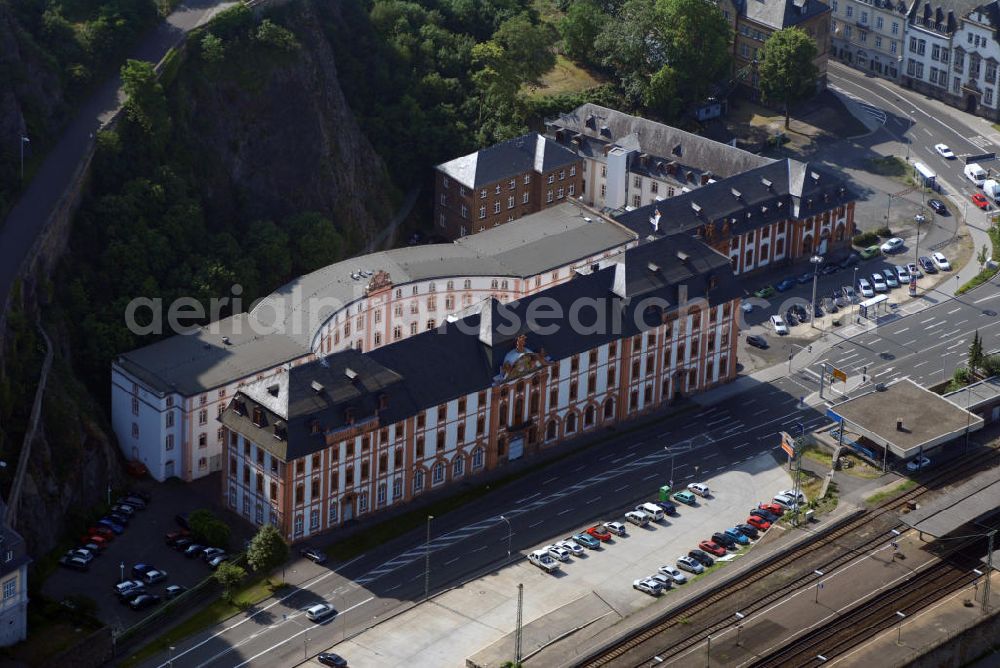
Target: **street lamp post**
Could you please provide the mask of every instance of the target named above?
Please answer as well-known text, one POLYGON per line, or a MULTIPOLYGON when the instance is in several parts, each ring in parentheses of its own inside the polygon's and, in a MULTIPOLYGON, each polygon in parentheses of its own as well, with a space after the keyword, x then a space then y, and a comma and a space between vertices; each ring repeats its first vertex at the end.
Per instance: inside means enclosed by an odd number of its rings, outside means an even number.
MULTIPOLYGON (((822 581, 817 581, 815 592, 815 596, 814 603, 818 603, 819 592, 822 587, 822 581)), ((822 577, 825 573, 817 568, 814 572, 817 576, 822 577)))
POLYGON ((823 257, 819 255, 815 255, 810 258, 810 262, 814 265, 814 269, 812 299, 811 308, 812 306, 812 311, 810 319, 812 327, 815 328, 816 312, 816 301, 818 277, 818 270, 823 261, 823 257))
POLYGON ((427 515, 427 524, 425 550, 425 598, 429 598, 430 561, 430 540, 431 522, 434 518, 433 515, 427 515))
POLYGON ((506 523, 508 531, 507 536, 507 557, 509 561, 511 554, 511 548, 512 530, 510 520, 501 514, 500 519, 506 523))
POLYGON ((169 658, 168 665, 172 668, 173 664, 173 654, 175 650, 175 646, 170 646, 169 649, 169 658))
POLYGON ((675 453, 670 451, 669 446, 664 448, 670 455, 671 461, 671 465, 669 481, 669 485, 673 491, 673 485, 675 468, 674 464, 675 460, 675 453))
POLYGON ((897 631, 897 645, 901 645, 901 629, 903 621, 906 616, 903 612, 896 611, 896 615, 898 616, 899 620, 897 631))
POLYGON ((746 616, 742 613, 738 611, 734 613, 737 620, 736 627, 737 633, 736 644, 738 647, 741 646, 741 636, 742 626, 741 622, 746 616))
POLYGON ((24 135, 20 135, 20 179, 23 183, 24 177, 24 148, 25 144, 30 143, 30 139, 24 135))
POLYGON ((124 582, 124 577, 125 565, 124 561, 120 561, 120 583, 124 582))

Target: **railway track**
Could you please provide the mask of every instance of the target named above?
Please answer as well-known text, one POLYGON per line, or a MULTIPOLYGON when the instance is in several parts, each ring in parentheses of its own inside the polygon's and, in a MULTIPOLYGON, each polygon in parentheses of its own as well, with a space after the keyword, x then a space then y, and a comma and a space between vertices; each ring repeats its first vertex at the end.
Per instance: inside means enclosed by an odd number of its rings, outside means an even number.
POLYGON ((865 512, 843 526, 815 540, 803 544, 721 589, 697 597, 679 609, 673 610, 653 622, 628 634, 616 645, 589 656, 578 664, 590 668, 612 665, 619 666, 648 666, 655 655, 660 660, 665 660, 705 641, 707 637, 732 625, 733 612, 728 610, 712 615, 713 621, 703 623, 682 638, 667 643, 663 638, 667 633, 691 626, 691 617, 700 613, 709 613, 725 599, 783 570, 787 571, 795 562, 825 547, 833 548, 837 552, 820 566, 813 566, 790 581, 781 582, 765 595, 739 607, 742 614, 748 615, 801 588, 812 585, 819 576, 813 571, 819 570, 825 573, 838 568, 869 549, 886 541, 889 530, 901 526, 894 513, 922 495, 953 482, 961 480, 997 455, 991 447, 988 452, 971 455, 958 459, 950 466, 903 495, 865 512), (857 533, 861 540, 850 539, 857 533))

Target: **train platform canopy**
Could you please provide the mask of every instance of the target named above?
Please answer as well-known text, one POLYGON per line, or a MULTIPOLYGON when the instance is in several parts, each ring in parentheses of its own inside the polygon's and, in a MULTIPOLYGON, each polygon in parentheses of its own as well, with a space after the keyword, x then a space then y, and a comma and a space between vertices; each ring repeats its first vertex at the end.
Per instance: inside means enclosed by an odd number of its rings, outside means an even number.
POLYGON ((1000 511, 1000 469, 994 468, 977 475, 971 479, 949 490, 938 499, 901 517, 904 523, 922 533, 938 538, 948 535, 969 522, 987 517, 1000 511))
POLYGON ((951 401, 922 387, 908 378, 904 378, 862 395, 847 400, 828 408, 827 414, 833 420, 845 422, 849 429, 901 459, 908 459, 955 439, 969 431, 977 431, 985 424, 982 418, 951 401))

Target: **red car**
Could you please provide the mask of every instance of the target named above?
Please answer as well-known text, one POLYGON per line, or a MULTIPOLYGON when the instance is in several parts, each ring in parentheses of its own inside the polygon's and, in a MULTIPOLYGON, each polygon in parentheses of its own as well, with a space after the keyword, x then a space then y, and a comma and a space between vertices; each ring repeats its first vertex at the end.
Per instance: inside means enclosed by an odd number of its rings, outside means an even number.
POLYGON ((764 510, 772 513, 777 516, 782 516, 785 510, 783 507, 778 504, 772 503, 758 503, 758 509, 764 510))
POLYGON ((612 534, 604 528, 600 526, 594 526, 586 530, 586 533, 599 540, 602 542, 607 542, 611 540, 612 534))
POLYGON ((83 535, 80 540, 81 544, 85 544, 92 543, 96 545, 102 549, 107 547, 109 541, 105 537, 98 535, 91 535, 83 535))
POLYGON ((700 542, 698 547, 702 550, 710 553, 716 556, 723 556, 728 552, 725 548, 710 540, 707 540, 700 542))
POLYGON ((765 531, 771 527, 771 523, 756 516, 752 516, 747 519, 746 523, 761 531, 765 531))
POLYGON ((978 193, 978 192, 973 194, 971 198, 974 204, 981 209, 986 210, 989 206, 989 201, 982 193, 978 193))
POLYGON ((109 528, 102 526, 93 526, 86 529, 89 536, 96 536, 104 538, 107 543, 114 539, 114 532, 109 528))

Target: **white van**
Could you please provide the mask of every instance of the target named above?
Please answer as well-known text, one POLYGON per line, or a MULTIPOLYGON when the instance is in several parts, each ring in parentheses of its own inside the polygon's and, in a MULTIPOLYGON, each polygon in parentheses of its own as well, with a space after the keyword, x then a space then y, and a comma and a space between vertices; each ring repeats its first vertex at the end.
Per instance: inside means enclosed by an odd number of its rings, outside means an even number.
POLYGON ((969 164, 964 167, 964 175, 978 187, 982 187, 987 177, 987 172, 978 164, 972 163, 974 164, 969 164))
POLYGON ((654 521, 662 521, 664 516, 663 509, 659 506, 650 502, 646 502, 635 508, 635 510, 643 512, 648 515, 654 521))
POLYGON ((648 514, 640 510, 635 510, 633 511, 628 511, 625 515, 626 520, 640 527, 647 526, 651 518, 648 514))

